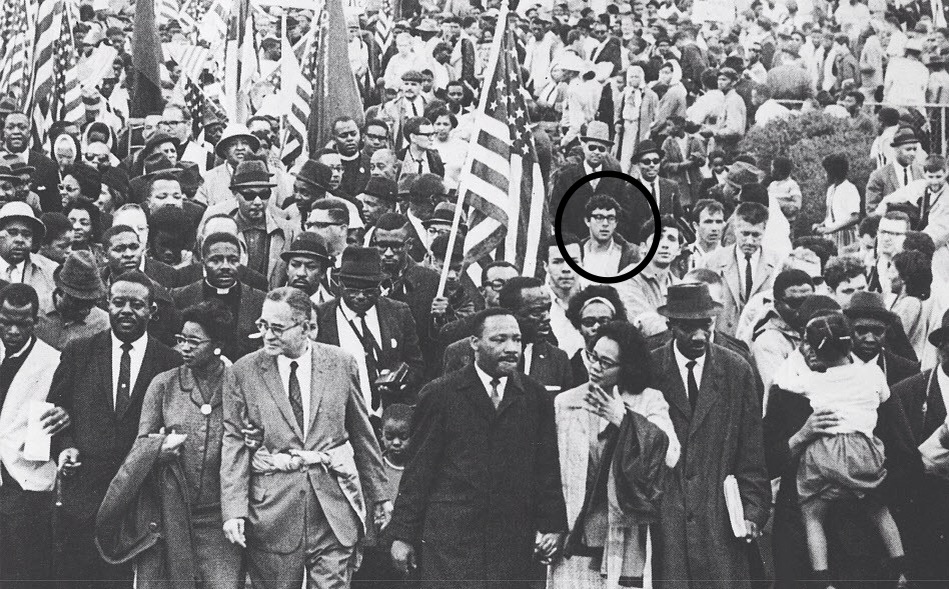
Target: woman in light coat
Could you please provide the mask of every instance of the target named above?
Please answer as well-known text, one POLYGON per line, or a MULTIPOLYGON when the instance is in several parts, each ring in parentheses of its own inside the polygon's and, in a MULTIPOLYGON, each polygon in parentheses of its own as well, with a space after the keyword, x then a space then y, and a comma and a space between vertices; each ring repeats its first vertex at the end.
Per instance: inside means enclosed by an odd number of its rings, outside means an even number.
POLYGON ((589 381, 556 397, 555 409, 561 477, 569 528, 562 555, 549 566, 547 589, 612 589, 636 581, 650 582, 648 529, 656 519, 664 479, 678 461, 680 448, 663 394, 647 385, 653 380, 648 346, 637 328, 625 321, 615 321, 600 327, 588 356, 589 381))
POLYGON ((649 137, 650 130, 655 120, 659 102, 657 94, 646 86, 644 70, 639 66, 632 66, 627 71, 627 80, 622 102, 617 107, 622 110, 617 118, 616 129, 618 135, 622 135, 621 140, 617 142, 619 149, 617 156, 623 172, 629 173, 633 166, 632 157, 636 151, 639 143, 649 137))

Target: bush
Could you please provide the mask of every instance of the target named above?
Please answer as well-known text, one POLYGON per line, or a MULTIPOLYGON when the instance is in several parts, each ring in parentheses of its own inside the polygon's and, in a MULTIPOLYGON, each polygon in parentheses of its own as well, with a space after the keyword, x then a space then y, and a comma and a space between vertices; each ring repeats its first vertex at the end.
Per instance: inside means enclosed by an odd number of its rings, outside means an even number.
POLYGON ((870 147, 875 137, 853 128, 844 120, 818 112, 811 112, 784 120, 773 121, 762 127, 751 128, 740 145, 740 150, 754 154, 762 170, 769 171, 773 157, 782 156, 790 158, 794 164, 792 176, 801 186, 803 198, 802 209, 796 224, 796 235, 810 234, 812 225, 823 220, 825 215, 826 177, 821 162, 826 155, 837 152, 845 154, 849 161, 849 179, 863 195, 870 174, 875 168, 869 157, 870 147))

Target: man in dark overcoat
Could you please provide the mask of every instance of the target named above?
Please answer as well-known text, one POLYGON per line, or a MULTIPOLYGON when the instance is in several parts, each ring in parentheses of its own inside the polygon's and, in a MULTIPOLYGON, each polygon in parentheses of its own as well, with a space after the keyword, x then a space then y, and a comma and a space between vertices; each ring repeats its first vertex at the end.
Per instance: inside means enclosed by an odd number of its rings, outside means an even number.
POLYGON ((392 555, 396 568, 410 574, 417 566, 423 588, 496 589, 528 586, 535 549, 541 558, 554 557, 567 521, 561 487, 552 401, 542 386, 517 371, 521 348, 518 321, 510 311, 493 307, 479 313, 470 343, 475 353, 475 363, 432 382, 422 390, 411 431, 416 453, 405 469, 388 534, 393 538, 392 555))
POLYGON ((653 574, 655 587, 718 588, 746 588, 752 586, 748 543, 754 541, 770 516, 771 494, 762 445, 761 408, 752 367, 740 355, 708 341, 712 330, 712 317, 723 307, 711 298, 705 283, 687 283, 670 287, 667 304, 657 308, 667 319, 674 338, 669 344, 653 352, 659 388, 665 395, 677 437, 682 441, 682 457, 666 483, 660 512, 659 531, 654 538, 653 574), (724 482, 729 475, 736 477, 748 535, 738 538, 733 531, 725 501, 724 482))

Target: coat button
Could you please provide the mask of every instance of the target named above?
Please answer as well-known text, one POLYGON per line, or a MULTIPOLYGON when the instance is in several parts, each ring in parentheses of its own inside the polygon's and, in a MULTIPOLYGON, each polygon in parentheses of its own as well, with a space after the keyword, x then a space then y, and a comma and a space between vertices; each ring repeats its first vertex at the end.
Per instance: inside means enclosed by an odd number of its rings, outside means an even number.
POLYGON ((158 529, 158 524, 155 522, 150 522, 149 525, 149 530, 153 532, 157 531, 158 529))

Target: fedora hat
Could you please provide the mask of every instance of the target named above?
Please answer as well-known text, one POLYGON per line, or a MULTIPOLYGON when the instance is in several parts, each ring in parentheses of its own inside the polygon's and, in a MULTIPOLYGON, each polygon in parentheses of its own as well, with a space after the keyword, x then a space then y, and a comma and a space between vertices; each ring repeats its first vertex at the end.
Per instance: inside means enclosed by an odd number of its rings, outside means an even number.
POLYGON ((12 168, 5 163, 0 163, 0 180, 7 180, 11 182, 18 183, 22 182, 21 181, 20 175, 13 172, 12 168))
POLYGON ((664 156, 664 152, 653 140, 644 140, 639 143, 632 157, 633 161, 637 161, 647 154, 650 153, 656 153, 661 160, 664 156))
MULTIPOLYGON (((438 204, 434 210, 432 216, 428 219, 422 221, 423 227, 428 228, 435 225, 446 225, 450 226, 453 222, 456 207, 452 204, 443 202, 438 204)), ((466 227, 466 220, 463 210, 460 221, 460 227, 466 227)))
POLYGON ((281 253, 281 259, 286 262, 289 262, 290 258, 296 256, 304 256, 317 259, 323 263, 329 263, 330 257, 323 241, 316 233, 310 232, 303 232, 294 239, 289 249, 281 253))
POLYGON ((224 152, 231 142, 239 138, 243 138, 249 142, 252 149, 256 152, 260 147, 259 139, 251 133, 246 126, 234 124, 226 127, 223 131, 221 137, 215 146, 215 154, 220 158, 225 159, 224 152))
POLYGON ((381 256, 376 248, 356 246, 349 246, 342 252, 340 266, 337 273, 338 277, 344 281, 359 285, 375 286, 381 283, 385 277, 382 270, 381 256))
POLYGON ((0 227, 4 226, 7 220, 12 220, 17 219, 25 221, 33 227, 34 231, 34 243, 41 243, 45 235, 45 226, 41 220, 36 217, 32 207, 25 202, 19 201, 11 201, 0 207, 0 227))
POLYGON ((163 154, 159 153, 154 153, 146 157, 143 163, 143 178, 150 179, 160 173, 172 173, 176 175, 182 172, 184 169, 174 164, 163 154))
POLYGON ((940 327, 931 332, 928 337, 928 341, 934 346, 938 347, 945 341, 949 340, 949 310, 943 315, 940 327))
POLYGON ((891 147, 897 147, 908 144, 919 143, 919 141, 911 127, 901 126, 896 132, 891 143, 891 147))
POLYGON ((434 19, 429 18, 425 18, 413 29, 417 32, 437 33, 440 32, 440 28, 434 19))
POLYGON ((65 293, 77 299, 91 301, 98 301, 105 294, 105 287, 97 269, 97 265, 90 251, 81 250, 72 253, 67 257, 62 266, 56 269, 53 277, 56 287, 65 293))
POLYGON ((670 286, 668 290, 667 302, 656 310, 659 314, 668 318, 681 319, 702 319, 711 318, 720 313, 723 307, 720 303, 715 302, 712 298, 707 283, 689 282, 670 286))
POLYGON ((611 147, 614 143, 610 138, 609 128, 607 124, 601 121, 591 121, 586 126, 585 132, 581 135, 580 140, 584 142, 593 141, 599 142, 611 147))
POLYGON ((897 316, 886 308, 882 297, 879 293, 864 291, 859 291, 853 295, 850 302, 843 310, 845 315, 852 320, 862 318, 868 318, 880 320, 887 325, 893 323, 897 316))
POLYGON ((309 159, 304 162, 296 176, 297 180, 299 180, 326 192, 333 192, 330 183, 333 172, 331 168, 325 164, 315 160, 309 159))
POLYGON ((157 132, 146 142, 143 148, 143 153, 150 153, 155 148, 165 143, 172 143, 176 149, 180 149, 180 140, 168 134, 161 132, 157 132))
POLYGON ((376 176, 371 176, 362 192, 367 195, 375 197, 389 203, 395 203, 398 199, 398 189, 395 182, 387 178, 376 176))
POLYGON ((4 164, 10 168, 11 172, 15 175, 28 174, 32 175, 35 171, 35 167, 30 165, 26 159, 17 154, 9 153, 5 153, 2 157, 4 164))
POLYGON ((269 172, 265 163, 258 160, 247 160, 239 163, 231 179, 230 188, 233 190, 243 188, 272 188, 277 185, 271 181, 272 174, 269 172))

